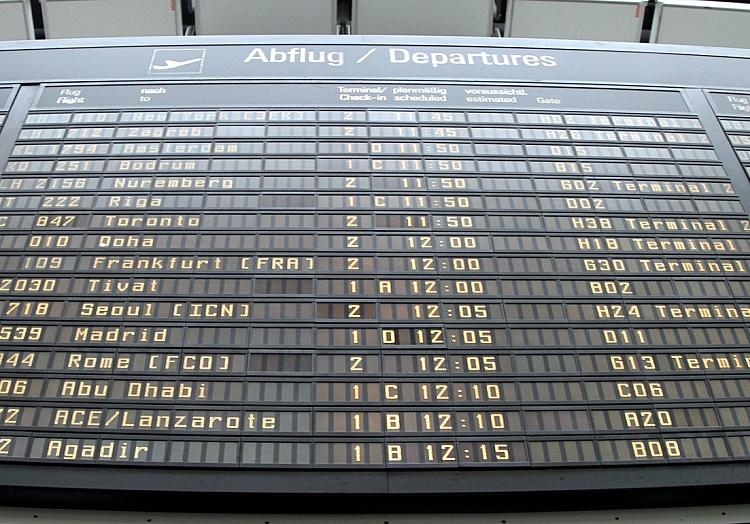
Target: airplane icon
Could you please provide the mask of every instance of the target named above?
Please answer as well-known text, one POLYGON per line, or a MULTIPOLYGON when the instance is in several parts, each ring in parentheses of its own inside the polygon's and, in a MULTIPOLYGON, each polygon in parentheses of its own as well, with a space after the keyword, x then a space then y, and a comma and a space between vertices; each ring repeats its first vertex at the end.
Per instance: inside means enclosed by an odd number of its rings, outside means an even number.
POLYGON ((179 61, 167 59, 164 59, 165 65, 152 65, 152 69, 157 70, 169 70, 184 66, 190 64, 202 61, 204 58, 196 58, 191 60, 179 61))
POLYGON ((198 74, 202 73, 205 57, 206 49, 154 49, 152 55, 149 70, 149 74, 198 74))

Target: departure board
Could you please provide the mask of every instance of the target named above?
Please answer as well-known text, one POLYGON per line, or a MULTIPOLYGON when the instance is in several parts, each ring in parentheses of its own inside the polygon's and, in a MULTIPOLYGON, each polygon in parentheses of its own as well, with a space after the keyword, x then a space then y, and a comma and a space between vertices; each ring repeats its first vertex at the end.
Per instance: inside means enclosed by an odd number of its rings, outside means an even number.
MULTIPOLYGON (((681 465, 740 467, 750 459, 750 87, 743 93, 735 84, 679 87, 673 78, 630 85, 615 81, 584 85, 542 75, 522 79, 442 77, 440 55, 410 51, 410 59, 437 72, 417 78, 358 78, 335 72, 338 55, 319 55, 327 73, 316 79, 294 71, 291 56, 315 62, 315 52, 287 54, 285 78, 262 72, 236 79, 192 69, 179 79, 157 69, 169 49, 156 49, 137 74, 122 79, 1 76, 0 97, 0 360, 0 463, 2 467, 89 466, 102 470, 188 473, 195 470, 299 473, 420 472, 511 475, 515 472, 615 471, 627 466, 679 475, 681 465)), ((565 56, 524 54, 506 64, 534 69, 563 63, 565 56)), ((403 56, 390 49, 392 65, 403 56)))

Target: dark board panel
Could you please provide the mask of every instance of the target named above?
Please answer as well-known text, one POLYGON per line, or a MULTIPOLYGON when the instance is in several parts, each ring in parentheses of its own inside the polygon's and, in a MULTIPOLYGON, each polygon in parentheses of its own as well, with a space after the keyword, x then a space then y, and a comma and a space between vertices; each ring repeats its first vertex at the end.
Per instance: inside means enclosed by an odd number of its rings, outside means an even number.
MULTIPOLYGON (((335 81, 206 81, 70 82, 26 86, 7 115, 0 182, 0 458, 7 485, 24 486, 38 471, 50 488, 65 487, 42 472, 49 467, 87 466, 101 488, 128 489, 112 479, 122 471, 140 472, 145 490, 161 491, 147 479, 168 474, 167 491, 207 491, 181 483, 199 468, 226 476, 231 471, 287 480, 291 492, 310 493, 297 479, 321 478, 315 493, 463 492, 489 474, 486 492, 591 490, 586 475, 611 474, 612 490, 628 487, 627 470, 646 477, 641 488, 682 486, 678 472, 728 467, 724 480, 699 480, 698 485, 742 484, 750 450, 750 183, 750 121, 744 93, 671 88, 671 81, 640 87, 488 82, 369 82, 343 76, 335 81), (409 485, 410 471, 434 471, 428 486, 409 485), (549 481, 555 470, 576 479, 568 489, 549 481), (360 488, 342 488, 337 479, 369 478, 360 488), (512 489, 514 473, 527 480, 512 489)), ((257 481, 239 491, 269 493, 257 481)), ((70 487, 86 488, 79 477, 70 487)))
MULTIPOLYGON (((116 86, 64 86, 46 87, 35 105, 37 109, 106 109, 126 107, 189 107, 362 107, 453 108, 534 109, 663 112, 685 112, 687 108, 678 91, 660 91, 518 86, 436 85, 420 85, 334 84, 326 83, 304 84, 185 84, 153 83, 116 86)), ((268 122, 318 121, 350 121, 396 123, 415 122, 439 122, 431 112, 418 113, 409 110, 405 115, 373 112, 347 118, 343 115, 307 113, 265 114, 268 122)), ((243 114, 219 114, 215 111, 181 113, 174 111, 169 116, 168 122, 227 122, 264 121, 258 114, 251 120, 243 114)))

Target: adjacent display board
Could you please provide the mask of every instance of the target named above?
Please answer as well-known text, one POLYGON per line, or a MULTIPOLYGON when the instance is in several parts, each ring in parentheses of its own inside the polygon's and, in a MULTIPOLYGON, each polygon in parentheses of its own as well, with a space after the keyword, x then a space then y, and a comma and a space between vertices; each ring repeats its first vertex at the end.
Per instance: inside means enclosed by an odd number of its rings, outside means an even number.
POLYGON ((374 82, 321 80, 167 81, 70 82, 0 88, 0 106, 10 111, 3 132, 0 233, 0 462, 11 464, 95 465, 98 469, 135 467, 145 483, 154 469, 188 475, 198 467, 220 471, 359 472, 437 471, 499 474, 513 484, 512 472, 617 471, 618 464, 666 472, 654 485, 668 486, 683 464, 740 466, 750 459, 750 183, 750 94, 703 89, 450 81, 374 82))

